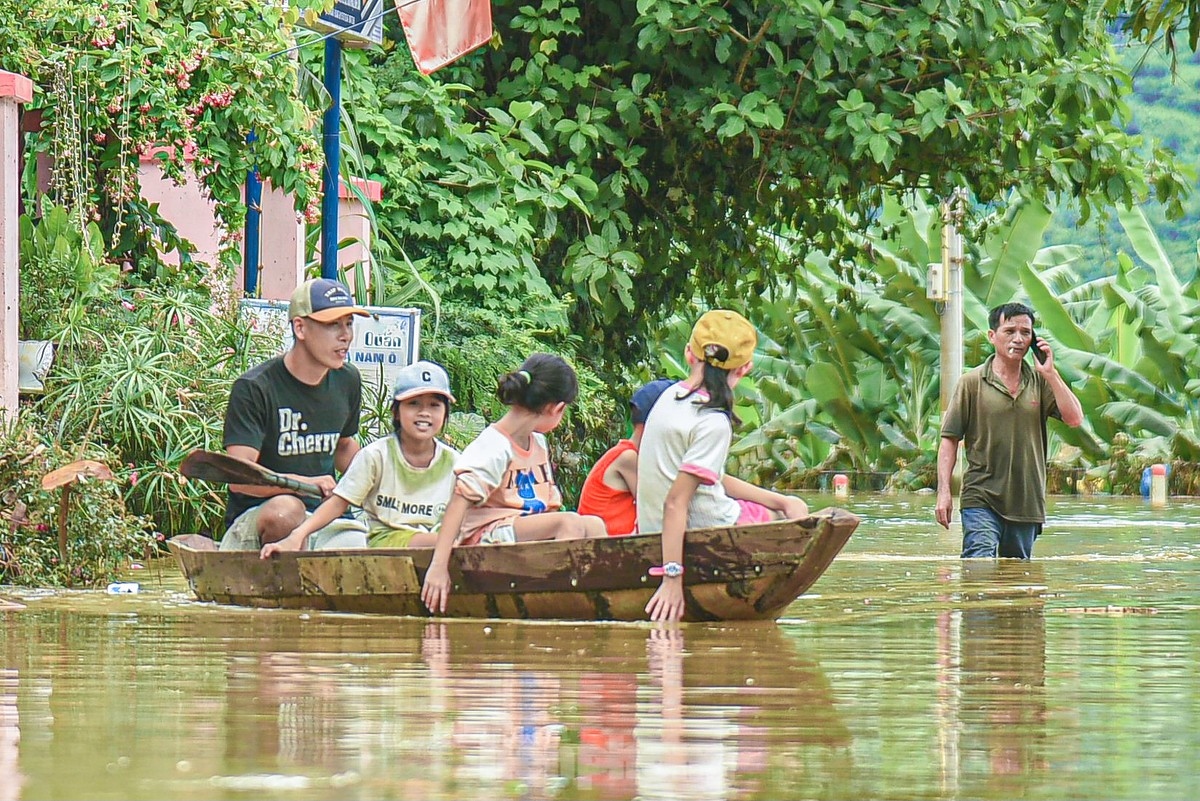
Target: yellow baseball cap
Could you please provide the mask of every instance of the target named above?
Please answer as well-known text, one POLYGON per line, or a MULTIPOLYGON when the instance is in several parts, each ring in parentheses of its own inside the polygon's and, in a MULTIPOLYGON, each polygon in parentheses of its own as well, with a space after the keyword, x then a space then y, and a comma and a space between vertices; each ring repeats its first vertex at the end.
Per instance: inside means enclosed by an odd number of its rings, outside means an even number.
POLYGON ((750 322, 736 312, 728 310, 711 310, 702 315, 694 326, 689 343, 693 355, 698 359, 714 366, 728 370, 736 369, 751 361, 757 342, 757 334, 750 322), (719 349, 712 346, 718 346, 726 351, 725 359, 718 358, 719 349))

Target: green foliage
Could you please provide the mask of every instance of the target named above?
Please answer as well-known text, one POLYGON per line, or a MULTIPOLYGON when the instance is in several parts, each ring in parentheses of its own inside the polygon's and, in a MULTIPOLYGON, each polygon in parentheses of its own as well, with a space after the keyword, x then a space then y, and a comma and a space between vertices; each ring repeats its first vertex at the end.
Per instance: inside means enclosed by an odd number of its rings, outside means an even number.
MULTIPOLYGON (((763 422, 750 424, 733 446, 739 470, 769 484, 809 485, 815 473, 827 470, 896 471, 895 482, 914 487, 931 485, 938 438, 940 312, 924 295, 924 266, 940 258, 941 219, 938 211, 918 194, 886 201, 860 248, 869 262, 856 271, 839 271, 823 256, 810 252, 792 287, 753 300, 748 311, 760 330, 760 346, 748 391, 756 394, 763 422)), ((1086 423, 1076 430, 1051 421, 1051 456, 1063 478, 1084 470, 1120 491, 1150 462, 1194 463, 1200 459, 1200 406, 1195 365, 1200 363, 1200 282, 1172 263, 1143 213, 1135 208, 1119 212, 1128 246, 1140 261, 1118 251, 1118 273, 1081 284, 1076 273, 1077 249, 1039 246, 1051 215, 1041 204, 1017 198, 1004 213, 966 236, 969 250, 964 266, 964 359, 969 369, 992 352, 986 340, 987 309, 1011 300, 1029 301, 1038 316, 1038 333, 1054 345, 1057 368, 1082 401, 1086 423)))
POLYGON ((155 547, 156 539, 150 519, 128 513, 123 501, 121 482, 94 480, 71 485, 68 531, 68 562, 61 563, 58 547, 59 506, 63 497, 62 490, 42 490, 41 477, 77 459, 91 459, 109 464, 117 463, 117 458, 101 446, 70 447, 45 433, 44 421, 26 409, 12 425, 0 427, 0 513, 4 527, 0 535, 0 584, 89 587, 105 584, 133 559, 145 558, 155 547))
MULTIPOLYGON (((217 216, 229 231, 239 231, 243 217, 242 189, 248 169, 256 164, 265 180, 296 196, 297 208, 313 207, 318 200, 320 153, 315 123, 320 109, 307 106, 296 92, 298 74, 295 59, 271 57, 296 44, 292 34, 299 13, 319 0, 272 5, 250 0, 132 0, 126 4, 95 0, 50 0, 33 4, 0 0, 0 67, 31 76, 38 89, 30 110, 41 114, 42 126, 27 139, 26 201, 35 208, 37 153, 51 157, 51 196, 74 216, 81 230, 90 220, 99 223, 110 251, 155 261, 156 245, 173 244, 137 196, 139 157, 152 154, 168 175, 178 181, 199 180, 215 202, 217 216), (250 131, 257 137, 252 145, 243 144, 250 131)), ((237 249, 228 248, 224 257, 234 261, 237 249)))
POLYGON ((1025 186, 1035 201, 1070 196, 1088 213, 1098 203, 1156 195, 1176 214, 1186 184, 1170 153, 1144 146, 1124 130, 1127 75, 1114 57, 1098 6, 1018 0, 977 0, 949 15, 935 3, 901 7, 801 0, 773 4, 701 2, 582 3, 556 0, 536 7, 501 1, 492 8, 497 34, 490 49, 479 50, 429 79, 415 73, 406 45, 350 58, 347 106, 364 171, 388 187, 377 217, 436 289, 448 298, 528 315, 544 296, 576 299, 568 314, 589 358, 615 376, 630 362, 643 361, 657 321, 692 302, 713 306, 725 298, 754 296, 789 282, 802 267, 791 252, 762 243, 774 234, 821 251, 845 246, 845 227, 866 228, 887 192, 921 188, 937 198, 965 185, 984 208, 1003 201, 1014 186, 1025 186))
POLYGON ((103 442, 126 464, 122 474, 131 477, 126 499, 133 511, 152 516, 160 529, 169 535, 214 529, 223 514, 224 495, 211 486, 189 482, 177 473, 181 459, 194 448, 219 449, 224 409, 232 382, 249 366, 267 355, 270 345, 254 337, 232 312, 213 308, 206 290, 181 287, 133 290, 115 312, 104 315, 85 314, 74 334, 88 349, 62 351, 46 382, 47 394, 42 402, 55 436, 65 442, 103 442))
POLYGON ((796 1, 772 4, 701 2, 580 3, 556 0, 535 8, 502 1, 493 8, 503 45, 447 70, 447 79, 475 87, 482 116, 504 111, 531 129, 528 148, 550 164, 587 180, 582 209, 570 204, 547 215, 538 267, 554 289, 581 298, 572 321, 594 349, 621 354, 671 308, 695 299, 710 306, 723 297, 751 295, 794 277, 798 264, 785 253, 761 245, 760 231, 777 232, 827 250, 847 223, 865 227, 886 189, 926 188, 935 198, 966 185, 984 205, 1003 200, 1015 185, 1031 187, 1036 199, 1070 195, 1088 209, 1101 198, 1129 200, 1155 192, 1174 205, 1186 189, 1169 153, 1140 157, 1137 139, 1122 131, 1125 76, 1111 53, 1102 19, 1092 5, 984 0, 957 7, 951 16, 938 4, 892 6, 796 1))
POLYGON ((20 291, 20 339, 46 339, 57 336, 68 326, 67 316, 74 309, 85 308, 90 302, 111 296, 120 282, 120 270, 105 260, 102 235, 96 223, 88 223, 81 232, 64 208, 51 205, 39 222, 25 214, 19 219, 19 241, 22 270, 20 291))
MULTIPOLYGON (((1128 130, 1149 140, 1157 140, 1177 153, 1179 160, 1195 171, 1200 163, 1200 102, 1194 89, 1200 84, 1200 53, 1193 53, 1172 66, 1172 57, 1159 49, 1128 43, 1120 49, 1121 63, 1133 77, 1132 90, 1125 99, 1130 110, 1128 130)), ((1104 209, 1086 222, 1080 222, 1080 215, 1072 203, 1058 203, 1047 238, 1049 243, 1079 246, 1083 251, 1080 266, 1081 278, 1088 280, 1112 274, 1118 269, 1117 256, 1126 239, 1114 208, 1104 209)), ((1200 193, 1193 192, 1183 202, 1184 215, 1172 220, 1160 203, 1148 202, 1141 205, 1171 261, 1188 277, 1196 267, 1197 246, 1200 241, 1200 193)))
POLYGON ((1162 43, 1174 61, 1177 54, 1177 37, 1182 29, 1186 30, 1188 47, 1195 53, 1200 42, 1200 3, 1195 0, 1158 0, 1152 3, 1145 0, 1106 0, 1104 7, 1107 14, 1121 17, 1121 28, 1144 43, 1162 43))
MULTIPOLYGON (((1090 424, 1102 443, 1112 443, 1118 435, 1128 435, 1136 440, 1129 451, 1158 462, 1176 458, 1192 462, 1200 460, 1200 403, 1196 402, 1200 381, 1196 376, 1196 364, 1200 363, 1200 331, 1196 322, 1200 309, 1200 279, 1193 269, 1191 278, 1180 277, 1186 272, 1172 263, 1140 208, 1119 211, 1127 242, 1140 261, 1119 250, 1117 273, 1088 282, 1061 294, 1042 290, 1037 275, 1023 274, 1023 282, 1040 300, 1039 306, 1066 347, 1062 360, 1064 376, 1076 386, 1090 424)), ((1101 443, 1082 441, 1077 443, 1093 456, 1103 451, 1101 443)))
POLYGON ((545 215, 579 199, 569 174, 541 161, 526 139, 533 134, 529 119, 534 110, 529 104, 513 104, 508 110, 489 109, 487 119, 472 119, 471 94, 465 86, 439 83, 415 75, 406 49, 370 71, 363 55, 349 54, 345 96, 355 154, 365 173, 383 182, 388 189, 374 213, 392 260, 392 274, 404 277, 409 262, 446 298, 525 317, 539 326, 561 327, 565 319, 537 265, 538 231, 545 215))

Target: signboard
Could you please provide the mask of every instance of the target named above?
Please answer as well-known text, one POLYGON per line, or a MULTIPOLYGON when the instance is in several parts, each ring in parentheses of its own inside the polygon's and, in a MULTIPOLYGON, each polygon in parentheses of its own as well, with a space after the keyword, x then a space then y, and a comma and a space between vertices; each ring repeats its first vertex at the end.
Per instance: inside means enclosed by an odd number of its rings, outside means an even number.
POLYGON ((18 389, 20 393, 37 394, 44 392, 43 382, 50 369, 54 356, 53 342, 46 340, 36 340, 34 341, 18 341, 18 389))
POLYGON ((318 14, 307 10, 303 16, 303 24, 310 29, 325 33, 338 32, 336 38, 351 47, 362 47, 382 43, 384 26, 384 0, 338 0, 331 9, 318 14))
MULTIPOLYGON (((399 370, 418 359, 420 315, 420 309, 365 306, 371 317, 355 317, 354 327, 355 335, 346 360, 355 366, 362 374, 364 405, 389 396, 399 370)), ((253 299, 242 299, 241 312, 250 319, 252 329, 269 336, 278 336, 281 344, 280 353, 290 349, 294 341, 287 314, 288 302, 253 299)))

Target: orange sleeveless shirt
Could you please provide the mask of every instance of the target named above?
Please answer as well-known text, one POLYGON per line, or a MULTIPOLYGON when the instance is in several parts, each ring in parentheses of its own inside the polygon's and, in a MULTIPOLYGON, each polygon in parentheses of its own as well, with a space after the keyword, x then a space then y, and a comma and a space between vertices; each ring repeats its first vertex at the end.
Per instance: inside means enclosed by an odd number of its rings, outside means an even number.
POLYGON ((604 483, 603 477, 608 468, 619 455, 626 451, 638 451, 632 440, 625 439, 620 441, 606 452, 593 467, 584 482, 577 511, 582 515, 595 515, 604 519, 607 531, 610 536, 619 536, 633 533, 636 528, 636 510, 634 495, 626 490, 615 490, 604 483))

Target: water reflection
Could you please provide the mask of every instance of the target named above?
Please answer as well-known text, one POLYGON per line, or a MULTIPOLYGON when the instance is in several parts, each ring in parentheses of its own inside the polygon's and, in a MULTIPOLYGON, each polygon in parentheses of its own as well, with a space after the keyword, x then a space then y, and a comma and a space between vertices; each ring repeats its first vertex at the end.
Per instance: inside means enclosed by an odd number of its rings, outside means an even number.
POLYGON ((521 659, 516 648, 526 633, 518 627, 498 627, 482 643, 444 623, 427 624, 422 645, 422 657, 453 703, 441 713, 456 720, 449 735, 459 760, 454 780, 470 779, 476 786, 517 788, 534 798, 565 793, 605 799, 652 798, 698 799, 725 798, 762 789, 766 774, 794 764, 782 751, 797 745, 819 743, 843 753, 851 738, 832 705, 828 683, 814 663, 799 660, 793 643, 774 627, 750 628, 745 649, 732 645, 726 632, 670 626, 589 630, 581 638, 562 637, 556 646, 540 646, 538 660, 521 659), (810 717, 798 728, 808 736, 787 736, 778 718, 804 708, 810 717), (773 744, 781 751, 772 769, 768 753, 773 744), (543 658, 556 669, 533 668, 543 658), (582 669, 599 662, 606 670, 582 669), (455 656, 456 647, 468 660, 455 656))
POLYGON ((24 603, 0 604, 0 799, 105 799, 546 798, 615 801, 640 797, 1010 799, 1103 798, 1169 800, 1196 797, 1195 745, 1200 738, 1200 547, 1195 543, 1200 505, 1175 504, 1153 515, 1136 501, 1054 502, 1060 521, 1033 562, 964 563, 931 518, 931 497, 854 502, 869 522, 821 580, 778 624, 586 625, 425 620, 223 608, 194 602, 177 572, 170 587, 142 575, 139 596, 2 589, 24 603))
MULTIPOLYGON (((939 741, 942 749, 943 789, 973 797, 1010 797, 1029 785, 1030 777, 1048 770, 1045 749, 1047 714, 1045 686, 1046 670, 1046 641, 1044 568, 1038 562, 967 560, 958 569, 958 607, 938 614, 938 685, 939 741)), ((954 568, 942 568, 943 580, 953 581, 954 568)))
POLYGON ((515 797, 592 799, 778 797, 800 786, 833 786, 850 773, 850 736, 819 663, 799 655, 797 642, 777 626, 567 626, 225 612, 207 609, 200 616, 166 617, 145 614, 114 627, 111 620, 56 612, 28 613, 17 619, 19 626, 58 633, 92 656, 88 675, 83 674, 50 649, 17 658, 7 676, 0 730, 0 798, 22 797, 156 798, 233 797, 249 792, 262 797, 515 797), (20 720, 39 719, 40 738, 21 737, 20 720), (38 775, 38 784, 21 790, 21 767, 38 775), (92 649, 86 643, 99 635, 108 645, 92 649), (64 763, 76 766, 72 774, 52 769, 64 763))
POLYGON ((336 744, 345 734, 338 708, 342 679, 332 667, 308 662, 304 654, 292 652, 268 652, 260 654, 234 657, 228 664, 228 686, 225 710, 225 752, 227 763, 234 766, 254 766, 263 756, 270 755, 276 770, 323 768, 334 772, 339 766, 336 744))
POLYGON ((21 790, 24 784, 24 777, 19 767, 20 716, 17 703, 18 671, 10 669, 0 669, 0 801, 13 801, 21 797, 21 790))

